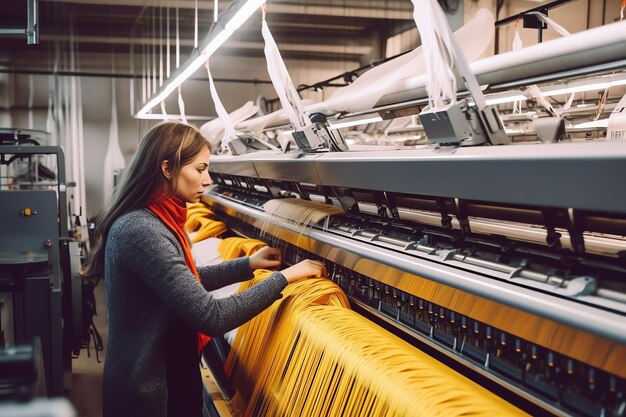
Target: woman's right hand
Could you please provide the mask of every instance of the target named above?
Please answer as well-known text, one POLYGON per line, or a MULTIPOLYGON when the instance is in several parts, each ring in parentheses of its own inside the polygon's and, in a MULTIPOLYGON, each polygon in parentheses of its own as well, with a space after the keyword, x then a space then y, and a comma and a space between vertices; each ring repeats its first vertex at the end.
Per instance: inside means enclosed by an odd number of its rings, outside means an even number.
POLYGON ((326 268, 323 262, 306 259, 283 270, 281 272, 287 280, 289 284, 297 282, 308 278, 317 277, 326 277, 326 268))

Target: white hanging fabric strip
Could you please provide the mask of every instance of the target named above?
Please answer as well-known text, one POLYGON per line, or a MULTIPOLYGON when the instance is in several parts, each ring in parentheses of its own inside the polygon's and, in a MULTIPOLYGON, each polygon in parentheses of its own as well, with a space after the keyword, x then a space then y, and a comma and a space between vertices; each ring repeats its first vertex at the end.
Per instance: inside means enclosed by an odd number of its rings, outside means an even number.
MULTIPOLYGON (((522 49, 523 45, 520 35, 519 30, 520 19, 518 18, 515 23, 515 31, 514 38, 512 44, 512 52, 517 50, 522 49)), ((521 100, 515 100, 513 103, 513 108, 512 113, 521 113, 522 111, 521 100)))
POLYGON ((536 16, 537 18, 559 33, 559 34, 563 36, 567 36, 571 35, 571 33, 554 21, 544 14, 536 11, 534 11, 527 13, 527 14, 536 16))
POLYGON ((214 22, 217 22, 218 18, 218 0, 214 0, 214 22))
MULTIPOLYGON (((229 114, 225 109, 218 94, 210 70, 209 59, 205 63, 209 80, 211 94, 219 121, 223 129, 223 133, 221 139, 221 152, 229 152, 228 143, 238 136, 235 126, 239 122, 248 118, 258 111, 258 107, 253 105, 252 102, 247 102, 245 105, 229 114)), ((215 129, 209 128, 208 123, 199 128, 210 143, 215 144, 216 137, 210 132, 220 130, 219 128, 215 129)), ((270 149, 278 151, 279 149, 257 137, 255 139, 270 149)))
POLYGON ((265 5, 262 10, 262 34, 265 44, 264 50, 267 63, 268 72, 273 85, 279 97, 281 104, 294 128, 299 129, 306 127, 310 122, 304 111, 304 107, 301 99, 292 81, 276 44, 266 22, 265 15, 265 5))
POLYGON ((169 1, 167 1, 166 6, 166 18, 167 22, 166 31, 166 78, 170 78, 171 58, 170 35, 170 8, 169 1))
POLYGON ((31 73, 31 75, 29 75, 29 88, 28 111, 28 124, 30 130, 34 129, 33 111, 34 97, 34 77, 31 73))
MULTIPOLYGON (((56 117, 57 111, 54 98, 59 96, 57 88, 58 86, 58 80, 57 65, 55 61, 53 65, 55 75, 48 78, 48 109, 46 121, 46 129, 50 136, 50 140, 49 145, 59 145, 57 131, 58 125, 56 117)), ((56 158, 52 155, 46 155, 44 158, 44 162, 49 169, 56 170, 57 168, 57 163, 56 158)))
MULTIPOLYGON (((224 124, 222 118, 217 117, 205 123, 200 127, 200 131, 211 144, 213 148, 216 148, 224 136, 224 124)), ((248 119, 253 116, 258 114, 259 108, 258 106, 254 105, 252 101, 248 101, 241 107, 228 114, 229 118, 233 126, 236 126, 243 121, 248 119)), ((255 132, 250 132, 254 135, 255 135, 255 132)))
POLYGON ((445 15, 435 0, 412 0, 414 8, 413 16, 421 38, 427 77, 426 87, 429 94, 429 103, 432 108, 456 102, 456 77, 452 69, 453 63, 453 51, 450 33, 445 15))
POLYGON ((103 192, 104 200, 106 201, 111 197, 114 187, 114 178, 115 172, 125 168, 125 162, 119 143, 119 135, 116 98, 116 81, 113 77, 111 87, 111 116, 109 130, 109 139, 104 164, 104 187, 103 192))
MULTIPOLYGON (((80 160, 85 160, 80 150, 78 126, 78 116, 77 77, 71 76, 69 79, 69 92, 68 96, 69 116, 70 135, 69 136, 71 143, 71 152, 67 155, 67 160, 71 161, 72 169, 72 179, 76 184, 74 191, 75 195, 72 201, 72 215, 78 215, 81 211, 81 190, 84 186, 81 176, 80 165, 80 160)), ((76 53, 78 45, 75 40, 73 24, 70 24, 70 70, 76 71, 75 63, 76 53)))
POLYGON ((194 13, 194 48, 198 48, 198 0, 195 0, 194 13))
POLYGON ((147 49, 147 83, 148 81, 147 90, 147 97, 151 97, 153 93, 152 79, 152 75, 151 60, 150 49, 150 45, 147 49))
POLYGON ((178 4, 177 2, 176 11, 176 51, 175 55, 176 61, 176 68, 180 68, 180 40, 179 19, 179 9, 178 4))
POLYGON ((156 24, 156 12, 157 11, 153 10, 152 17, 152 73, 152 91, 153 93, 157 91, 157 82, 158 78, 157 73, 157 48, 156 43, 157 45, 156 24))
POLYGON ((53 79, 55 78, 50 77, 49 85, 48 102, 48 108, 46 120, 46 131, 50 133, 51 140, 49 145, 56 145, 55 128, 55 124, 53 110, 53 102, 52 98, 54 94, 53 79))
POLYGON ((515 24, 515 31, 514 38, 512 44, 512 49, 513 51, 517 50, 522 49, 523 45, 520 35, 519 30, 519 20, 517 20, 515 24))
POLYGON ((182 122, 187 124, 188 123, 186 118, 185 111, 185 106, 182 95, 180 86, 178 86, 178 104, 181 118, 182 122))
POLYGON ((215 108, 216 112, 224 127, 224 133, 221 141, 222 151, 227 151, 228 149, 227 145, 233 138, 237 137, 237 133, 230 117, 224 107, 218 94, 210 71, 209 60, 206 60, 205 65, 209 81, 211 95, 215 108))
MULTIPOLYGON (((54 127, 52 139, 52 145, 61 146, 62 137, 61 130, 64 119, 63 110, 63 103, 62 78, 66 78, 58 76, 60 58, 56 54, 53 71, 54 75, 54 82, 51 90, 53 95, 51 99, 53 102, 53 127, 54 127)), ((58 50, 58 44, 57 46, 57 52, 58 50)))
POLYGON ((146 47, 144 43, 141 47, 140 45, 141 51, 141 81, 142 79, 141 86, 141 91, 142 99, 141 103, 147 102, 146 101, 147 94, 146 81, 147 72, 146 61, 146 47))
POLYGON ((163 120, 168 120, 168 115, 166 111, 165 102, 163 101, 161 101, 160 104, 161 111, 163 116, 163 120))
POLYGON ((226 150, 228 144, 232 139, 237 137, 237 132, 222 102, 215 86, 209 65, 209 59, 204 63, 209 79, 209 88, 211 91, 211 97, 215 106, 215 111, 224 126, 224 135, 222 138, 222 150, 226 150))
POLYGON ((159 87, 162 87, 164 80, 164 61, 163 46, 164 48, 163 41, 163 9, 160 5, 160 0, 159 3, 159 87))
MULTIPOLYGON (((80 214, 81 224, 81 234, 85 240, 88 235, 87 231, 86 188, 85 161, 84 157, 85 153, 84 129, 83 120, 82 81, 81 77, 76 77, 77 85, 77 127, 79 142, 79 155, 82 155, 79 159, 79 174, 80 182, 82 185, 79 189, 79 196, 82 210, 80 214)), ((77 64, 76 70, 80 70, 80 57, 77 53, 76 66, 77 64)), ((87 241, 87 244, 89 248, 89 242, 87 241)))
POLYGON ((576 94, 576 92, 572 92, 566 103, 564 104, 562 108, 565 110, 570 109, 576 94))

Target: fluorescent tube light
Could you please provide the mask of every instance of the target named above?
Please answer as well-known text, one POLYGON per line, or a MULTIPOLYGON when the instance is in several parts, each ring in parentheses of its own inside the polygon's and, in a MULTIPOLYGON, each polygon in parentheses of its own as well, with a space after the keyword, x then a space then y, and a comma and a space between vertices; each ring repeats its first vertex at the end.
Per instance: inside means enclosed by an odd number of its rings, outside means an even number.
MULTIPOLYGON (((140 116, 142 117, 136 117, 146 120, 157 120, 174 119, 181 120, 183 115, 178 114, 174 114, 166 113, 168 114, 156 113, 150 113, 140 116)), ((186 120, 192 120, 209 121, 215 118, 212 116, 189 115, 185 115, 186 120)))
POLYGON ((266 3, 266 0, 238 0, 220 15, 219 19, 211 28, 209 32, 196 49, 193 50, 189 57, 167 80, 158 92, 151 97, 135 115, 135 117, 141 119, 148 118, 152 119, 155 117, 146 117, 149 111, 163 101, 187 79, 199 69, 206 61, 230 36, 236 30, 262 5, 266 3))
MULTIPOLYGON (((519 90, 513 90, 509 91, 495 93, 484 95, 485 99, 486 105, 494 105, 507 103, 511 103, 517 101, 526 101, 528 98, 519 90)), ((475 106, 475 102, 470 98, 468 98, 468 104, 471 106, 475 106)))
POLYGON ((603 90, 609 87, 621 85, 626 85, 626 76, 623 74, 620 75, 612 76, 607 76, 599 78, 595 78, 586 80, 581 80, 546 88, 542 93, 542 96, 550 96, 559 95, 598 90, 603 90))
POLYGON ((486 96, 486 104, 488 105, 492 105, 508 103, 518 101, 526 101, 527 99, 526 95, 520 94, 516 94, 512 95, 498 97, 494 97, 486 96))
POLYGON ((367 115, 367 117, 360 117, 350 118, 335 120, 327 120, 331 128, 336 129, 344 128, 354 126, 372 123, 379 122, 383 120, 381 116, 377 115, 367 115))

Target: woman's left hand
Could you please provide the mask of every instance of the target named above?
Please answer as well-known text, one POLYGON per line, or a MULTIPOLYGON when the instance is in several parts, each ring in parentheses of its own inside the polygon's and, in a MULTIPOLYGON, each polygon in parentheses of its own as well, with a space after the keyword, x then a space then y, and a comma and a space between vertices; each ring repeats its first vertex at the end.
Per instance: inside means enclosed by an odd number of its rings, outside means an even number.
POLYGON ((277 267, 281 265, 282 258, 282 254, 279 249, 265 246, 252 255, 250 257, 250 266, 252 270, 261 269, 266 269, 273 268, 277 267))

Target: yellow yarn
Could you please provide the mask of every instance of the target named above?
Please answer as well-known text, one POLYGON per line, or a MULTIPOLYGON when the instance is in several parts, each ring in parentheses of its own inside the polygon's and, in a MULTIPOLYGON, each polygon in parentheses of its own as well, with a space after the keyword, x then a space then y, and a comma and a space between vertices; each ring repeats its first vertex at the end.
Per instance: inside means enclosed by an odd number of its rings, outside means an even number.
POLYGON ((249 256, 253 254, 263 247, 268 245, 260 240, 252 239, 246 239, 246 241, 241 245, 241 249, 243 252, 244 256, 249 256))
POLYGON ((198 203, 188 203, 187 206, 188 216, 191 214, 200 213, 204 216, 211 216, 212 219, 215 215, 211 208, 207 205, 201 202, 196 202, 198 203))
MULTIPOLYGON (((331 281, 321 278, 303 281, 287 286, 280 301, 274 303, 266 310, 239 328, 229 356, 225 365, 226 372, 230 377, 244 403, 253 404, 255 396, 263 394, 262 387, 265 383, 265 376, 269 370, 273 357, 286 354, 275 349, 282 346, 274 346, 269 350, 265 348, 273 344, 274 340, 281 337, 281 330, 282 322, 290 315, 289 311, 298 311, 312 305, 333 305, 347 308, 349 304, 347 298, 341 289, 331 281)), ((273 271, 262 270, 256 272, 254 279, 243 283, 239 290, 243 291, 269 276, 273 271)))
POLYGON ((222 240, 218 246, 218 250, 222 259, 224 260, 228 260, 244 256, 249 256, 253 254, 261 248, 268 245, 259 240, 236 237, 231 237, 222 240))
POLYGON ((215 237, 220 235, 227 231, 225 224, 221 221, 213 220, 214 214, 208 207, 202 203, 195 203, 187 206, 187 220, 184 227, 191 233, 195 234, 191 237, 192 244, 211 237, 215 237))
POLYGON ((244 415, 249 416, 508 416, 525 415, 522 411, 350 310, 345 296, 333 282, 323 279, 315 279, 288 286, 281 300, 239 329, 225 368, 237 388, 242 402, 247 405, 244 415))
POLYGON ((239 237, 231 237, 222 240, 218 246, 218 252, 220 253, 220 257, 224 260, 230 260, 241 256, 241 244, 247 239, 239 237))
POLYGON ((188 204, 187 207, 187 217, 186 226, 187 230, 191 232, 196 231, 200 228, 200 219, 214 219, 215 217, 214 213, 206 204, 200 203, 188 204))

